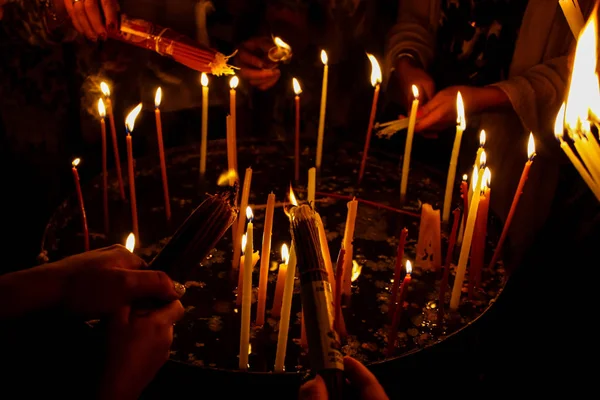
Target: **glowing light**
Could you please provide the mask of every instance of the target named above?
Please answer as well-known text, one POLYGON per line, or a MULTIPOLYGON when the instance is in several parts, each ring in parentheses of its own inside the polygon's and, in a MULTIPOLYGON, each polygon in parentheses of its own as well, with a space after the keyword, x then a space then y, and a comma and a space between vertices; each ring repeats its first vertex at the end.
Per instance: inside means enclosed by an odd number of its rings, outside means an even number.
POLYGON ((465 110, 464 105, 463 99, 461 94, 460 91, 457 94, 456 106, 457 108, 457 125, 460 129, 464 131, 466 128, 465 110))
POLYGON ((354 282, 360 275, 362 271, 362 267, 356 260, 352 260, 352 271, 351 282, 354 282))
POLYGON ((478 175, 479 172, 477 167, 475 166, 474 165, 471 181, 472 190, 475 191, 477 185, 478 175))
POLYGON ((106 109, 103 101, 101 97, 98 102, 98 112, 100 117, 103 118, 106 116, 106 109))
POLYGON ((246 246, 247 242, 247 238, 245 233, 242 237, 241 243, 242 249, 242 255, 245 251, 246 246))
POLYGON ((535 143, 534 138, 532 133, 530 132, 528 143, 528 158, 531 159, 535 156, 535 143))
POLYGON ((489 187, 491 182, 491 172, 489 168, 487 166, 484 171, 484 174, 481 183, 481 189, 482 191, 489 187))
POLYGON ((479 137, 480 147, 484 147, 486 142, 486 134, 485 130, 482 129, 480 133, 480 139, 479 137))
POLYGON ((279 48, 283 48, 289 50, 291 50, 291 46, 289 45, 285 42, 279 37, 274 37, 274 39, 273 40, 275 45, 279 48))
POLYGON ((463 181, 467 181, 468 180, 468 176, 467 174, 463 174, 462 179, 463 181))
POLYGON ((413 84, 412 87, 411 87, 414 98, 417 99, 419 98, 419 91, 417 86, 413 84))
POLYGON ((158 108, 160 106, 162 98, 162 91, 161 87, 158 87, 156 91, 155 98, 155 107, 157 107, 158 108))
POLYGON ((326 65, 328 64, 328 57, 326 52, 324 51, 326 50, 322 50, 320 54, 320 57, 323 64, 326 65))
POLYGON ((207 74, 203 72, 201 75, 201 80, 200 78, 201 84, 201 85, 205 87, 208 86, 208 79, 207 74))
POLYGON ((371 54, 366 53, 371 63, 372 68, 371 73, 371 82, 372 86, 376 86, 378 84, 382 82, 382 73, 378 62, 376 58, 371 54))
POLYGON ((408 261, 407 259, 405 268, 406 270, 406 272, 409 276, 412 272, 412 264, 409 259, 408 261))
POLYGON ((561 107, 557 115, 555 122, 554 129, 554 133, 557 138, 557 139, 561 139, 564 133, 565 116, 565 112, 566 104, 563 102, 561 107))
POLYGON ((237 179, 237 172, 233 169, 229 169, 221 174, 218 179, 217 184, 219 186, 226 186, 231 181, 229 180, 233 181, 237 179))
POLYGON ((110 90, 109 86, 104 81, 100 83, 101 92, 105 95, 103 96, 109 97, 111 93, 110 90))
POLYGON ((72 166, 75 167, 77 167, 80 163, 81 159, 80 161, 80 158, 75 158, 72 162, 72 166))
POLYGON ((130 233, 127 238, 125 246, 127 249, 128 250, 133 253, 133 251, 135 247, 136 240, 135 239, 135 235, 132 233, 130 233))
POLYGON ((284 264, 288 264, 289 262, 289 253, 288 246, 284 243, 281 248, 281 256, 284 264))
POLYGON ((293 81, 293 88, 296 95, 298 95, 302 93, 302 89, 297 79, 294 76, 293 81))
POLYGON ((246 211, 246 216, 248 220, 252 221, 253 219, 253 214, 252 210, 250 206, 247 206, 246 211))
POLYGON ((487 156, 485 151, 482 151, 481 156, 480 154, 479 167, 481 168, 485 167, 487 162, 487 156))
POLYGON ((135 121, 140 112, 142 108, 142 103, 140 103, 129 113, 126 119, 126 125, 128 132, 132 132, 134 128, 135 121))
POLYGON ((239 83, 239 79, 238 77, 234 75, 230 80, 229 84, 231 89, 236 89, 239 83))
POLYGON ((298 206, 298 203, 293 191, 291 184, 290 186, 290 190, 289 195, 290 203, 295 206, 298 206))

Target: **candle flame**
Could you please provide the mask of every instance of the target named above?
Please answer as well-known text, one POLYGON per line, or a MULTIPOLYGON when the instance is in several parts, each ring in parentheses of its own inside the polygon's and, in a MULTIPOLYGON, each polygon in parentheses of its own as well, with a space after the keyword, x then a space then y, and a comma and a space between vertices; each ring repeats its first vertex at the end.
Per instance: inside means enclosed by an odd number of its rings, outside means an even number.
POLYGON ((471 181, 472 190, 475 191, 477 184, 479 171, 476 165, 475 167, 474 165, 473 170, 471 181))
POLYGON ((597 54, 597 28, 596 13, 593 13, 593 17, 590 18, 580 33, 577 43, 568 94, 566 107, 565 120, 566 124, 573 129, 577 129, 579 124, 587 120, 590 104, 596 104, 598 96, 598 85, 596 72, 597 54), (596 84, 591 83, 596 79, 596 84))
POLYGON ((480 137, 479 139, 480 143, 480 147, 484 147, 486 142, 486 134, 485 130, 482 129, 480 133, 480 137))
POLYGON ((161 87, 158 87, 156 91, 155 98, 155 107, 157 108, 160 106, 162 98, 162 91, 161 87))
POLYGON ((295 195, 294 194, 293 190, 291 185, 290 186, 289 196, 290 202, 293 206, 298 206, 298 203, 295 195))
POLYGON ((378 84, 382 82, 382 73, 378 62, 376 58, 371 54, 367 53, 367 55, 371 63, 372 68, 371 75, 371 83, 374 87, 378 84))
POLYGON ((140 112, 142 108, 142 103, 140 103, 130 112, 126 118, 126 125, 128 132, 132 132, 134 128, 135 121, 140 112))
POLYGON ((226 186, 231 181, 235 181, 237 178, 237 172, 233 169, 229 169, 221 174, 218 179, 217 184, 219 186, 226 186))
POLYGON ((252 222, 253 218, 253 214, 252 210, 250 206, 247 206, 246 211, 246 216, 249 221, 252 222))
POLYGON ((464 131, 466 128, 465 110, 462 96, 459 90, 457 93, 456 105, 457 109, 457 125, 460 129, 464 131))
POLYGON ((479 164, 479 168, 483 168, 486 166, 487 162, 487 156, 485 151, 482 151, 480 157, 479 164))
POLYGON ((106 109, 103 101, 101 97, 98 102, 98 112, 100 117, 103 118, 106 116, 106 109))
POLYGON ((360 275, 362 271, 362 267, 356 260, 352 260, 352 269, 351 282, 354 282, 360 275))
POLYGON ((463 174, 462 179, 463 181, 467 181, 468 180, 468 176, 467 174, 463 174))
POLYGON ((274 37, 273 40, 275 45, 279 48, 283 48, 289 50, 291 50, 291 46, 289 45, 285 42, 279 37, 274 37))
POLYGON ((201 75, 201 80, 200 78, 201 84, 201 85, 205 87, 208 86, 208 79, 207 74, 203 72, 201 75))
POLYGON ((322 50, 320 56, 321 60, 324 65, 327 65, 328 63, 328 57, 326 52, 324 51, 326 50, 322 50))
POLYGON ((532 133, 530 132, 528 143, 528 158, 531 160, 535 155, 535 143, 534 138, 532 133))
POLYGON ((288 246, 284 243, 281 248, 281 256, 284 264, 288 264, 289 262, 289 253, 288 246))
POLYGON ((242 255, 243 253, 244 255, 247 242, 247 235, 245 234, 243 234, 241 242, 242 251, 242 255))
POLYGON ((491 172, 489 168, 487 166, 484 171, 483 177, 481 183, 481 190, 483 191, 490 186, 491 180, 491 172))
POLYGON ((235 74, 230 80, 229 84, 231 89, 236 89, 239 83, 239 79, 235 74))
POLYGON ((557 139, 561 140, 564 134, 565 112, 566 105, 564 101, 557 115, 555 122, 554 129, 554 133, 557 138, 557 139))
POLYGON ((135 235, 132 233, 130 233, 127 238, 126 240, 126 244, 125 245, 126 249, 133 253, 133 251, 135 247, 136 240, 135 239, 135 235))
POLYGON ((420 98, 419 97, 419 91, 417 86, 413 84, 411 88, 412 89, 413 97, 416 99, 420 98))
POLYGON ((103 96, 109 97, 111 93, 110 90, 109 86, 104 81, 100 83, 101 92, 105 95, 103 96))
POLYGON ((302 89, 300 85, 298 80, 294 77, 292 81, 293 83, 293 88, 296 95, 298 95, 302 93, 302 89))
POLYGON ((77 167, 80 163, 81 159, 80 161, 80 158, 75 158, 72 162, 72 166, 75 167, 77 167))
POLYGON ((410 260, 408 260, 407 259, 405 268, 406 270, 406 274, 410 275, 412 272, 412 264, 410 260))

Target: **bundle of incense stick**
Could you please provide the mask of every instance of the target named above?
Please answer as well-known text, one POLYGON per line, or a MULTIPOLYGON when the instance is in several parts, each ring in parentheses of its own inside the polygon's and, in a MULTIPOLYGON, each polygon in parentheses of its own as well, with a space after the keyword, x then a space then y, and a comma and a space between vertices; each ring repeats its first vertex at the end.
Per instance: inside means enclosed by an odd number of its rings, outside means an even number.
POLYGON ((329 399, 341 399, 343 386, 343 358, 340 351, 341 347, 339 338, 334 329, 334 315, 332 293, 320 245, 319 235, 314 212, 309 205, 304 204, 290 209, 291 228, 297 259, 297 267, 300 273, 301 295, 309 352, 309 357, 312 370, 322 376, 325 381, 329 395, 329 399))
POLYGON ((188 37, 178 33, 169 28, 162 27, 141 19, 134 19, 122 14, 121 23, 118 32, 110 32, 108 37, 143 48, 154 51, 160 55, 167 56, 184 65, 197 71, 209 73, 217 76, 224 75, 230 75, 234 73, 233 67, 226 63, 231 56, 226 56, 213 49, 196 42, 188 37))
POLYGON ((215 246, 236 219, 238 211, 233 204, 236 194, 236 188, 231 188, 221 193, 210 196, 195 209, 181 226, 162 250, 150 263, 150 268, 165 271, 174 281, 185 282, 187 271, 200 263, 215 246))

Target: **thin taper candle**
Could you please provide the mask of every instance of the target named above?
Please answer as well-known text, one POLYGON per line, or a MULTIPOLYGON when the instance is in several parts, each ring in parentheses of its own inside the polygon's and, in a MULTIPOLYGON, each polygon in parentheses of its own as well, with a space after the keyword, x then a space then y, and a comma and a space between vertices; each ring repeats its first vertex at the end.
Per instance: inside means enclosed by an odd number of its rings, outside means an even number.
POLYGON ((457 121, 455 138, 448 171, 442 217, 442 223, 448 223, 451 209, 453 191, 455 184, 455 176, 462 137, 464 131, 466 127, 465 112, 463 101, 460 91, 457 94, 456 104, 457 112, 457 121))
POLYGON ((285 261, 287 270, 286 278, 284 283, 284 287, 281 311, 281 317, 279 323, 279 329, 276 354, 275 365, 274 369, 276 373, 284 372, 285 359, 288 337, 291 308, 296 270, 296 258, 294 245, 292 244, 288 260, 285 261))
POLYGON ((324 134, 324 130, 326 110, 327 95, 328 75, 328 57, 326 52, 323 49, 321 52, 321 60, 324 65, 323 76, 321 99, 320 109, 320 113, 318 129, 317 145, 316 160, 316 167, 320 169, 322 161, 322 157, 324 134))
POLYGON ((77 167, 80 163, 80 159, 76 158, 72 163, 72 171, 74 179, 78 201, 80 209, 82 225, 82 232, 84 239, 84 247, 85 251, 90 251, 89 234, 86 215, 80 182, 77 167))
POLYGON ((261 250, 262 257, 260 265, 258 299, 257 309, 256 324, 260 326, 264 324, 265 319, 266 297, 268 279, 268 275, 271 247, 271 242, 275 200, 275 194, 272 193, 268 195, 264 226, 263 234, 262 251, 261 250))
POLYGON ((409 117, 409 122, 404 152, 400 191, 400 199, 401 203, 404 203, 406 199, 406 194, 408 182, 408 177, 410 165, 410 160, 412 148, 412 143, 414 134, 414 130, 416 122, 416 117, 419 101, 418 99, 419 93, 417 86, 412 85, 413 96, 414 96, 409 117))
POLYGON ((108 234, 109 230, 109 220, 108 197, 108 182, 107 159, 107 149, 106 126, 105 120, 106 112, 105 106, 102 99, 99 99, 98 104, 98 109, 100 118, 101 128, 101 135, 102 157, 102 174, 103 206, 104 234, 108 234))
POLYGON ((202 119, 201 126, 201 133, 200 156, 200 175, 203 179, 206 171, 207 143, 208 111, 208 96, 209 92, 208 83, 208 79, 207 74, 203 72, 201 76, 202 94, 202 110, 201 115, 202 119))
POLYGON ((307 200, 310 206, 314 209, 315 207, 315 203, 316 181, 316 168, 314 167, 309 169, 308 174, 307 198, 307 200))
POLYGON ((109 120, 111 131, 112 142, 115 161, 115 166, 118 179, 119 190, 120 194, 122 200, 125 200, 125 193, 123 180, 120 159, 120 153, 119 155, 117 136, 114 119, 114 115, 112 103, 110 96, 110 90, 108 86, 105 82, 101 82, 100 86, 101 90, 105 97, 106 105, 106 112, 109 120))
POLYGON ((133 109, 126 118, 126 126, 127 134, 126 138, 128 163, 128 173, 130 193, 130 199, 133 231, 139 246, 140 240, 138 222, 135 181, 134 161, 133 156, 131 131, 133 131, 135 120, 142 108, 142 104, 141 103, 133 109))
POLYGON ((253 215, 249 206, 246 210, 246 215, 249 221, 247 227, 245 252, 245 262, 243 274, 243 285, 244 289, 242 294, 241 327, 240 341, 239 370, 248 370, 248 363, 250 335, 251 304, 252 296, 252 274, 253 266, 252 262, 253 246, 253 225, 252 221, 253 215))
POLYGON ((171 216, 171 212, 169 191, 164 150, 163 135, 160 108, 162 97, 162 89, 159 87, 156 92, 155 99, 155 115, 157 135, 157 140, 159 152, 159 156, 164 199, 166 220, 170 222, 171 216))
POLYGON ((231 136, 232 144, 234 151, 234 158, 233 162, 236 172, 238 167, 237 164, 237 116, 236 93, 236 89, 239 83, 238 77, 234 75, 230 80, 230 104, 231 126, 231 136))
MULTIPOLYGON (((243 215, 238 217, 236 234, 235 232, 233 245, 234 247, 234 254, 232 262, 233 269, 236 270, 239 268, 239 265, 241 248, 239 244, 243 233, 244 225, 244 220, 243 215)), ((249 197, 252 177, 252 169, 250 167, 246 169, 243 186, 241 199, 240 210, 245 210, 248 204, 249 197)))
POLYGON ((300 119, 300 96, 302 90, 298 81, 296 78, 293 78, 293 86, 295 94, 295 143, 294 150, 295 148, 294 156, 295 174, 294 172, 295 181, 298 182, 300 178, 300 119))
POLYGON ((374 56, 370 54, 367 54, 372 66, 371 79, 371 83, 374 87, 374 92, 370 116, 365 141, 359 173, 358 182, 359 186, 362 181, 365 172, 366 164, 374 122, 376 115, 377 104, 380 90, 380 85, 382 78, 381 70, 378 62, 374 56))

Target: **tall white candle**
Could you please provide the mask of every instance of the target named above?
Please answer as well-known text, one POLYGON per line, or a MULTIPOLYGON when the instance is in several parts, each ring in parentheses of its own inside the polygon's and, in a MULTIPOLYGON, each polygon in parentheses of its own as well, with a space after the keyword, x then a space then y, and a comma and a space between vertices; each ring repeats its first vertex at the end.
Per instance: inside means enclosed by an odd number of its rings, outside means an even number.
POLYGON ((465 113, 463 100, 460 91, 457 94, 456 104, 457 112, 457 121, 455 138, 448 171, 442 217, 442 221, 445 223, 449 222, 450 210, 452 202, 453 189, 455 185, 455 176, 459 152, 463 133, 466 126, 465 113))
POLYGON ((252 262, 253 246, 253 225, 252 220, 253 216, 251 208, 248 206, 246 210, 246 215, 248 220, 246 238, 246 245, 244 251, 245 255, 243 277, 243 294, 241 316, 240 350, 239 357, 239 370, 248 370, 248 363, 250 332, 251 304, 252 296, 252 274, 253 266, 252 262))
POLYGON ((291 311, 291 307, 293 295, 294 283, 296 267, 296 257, 293 242, 292 244, 289 256, 289 259, 284 261, 287 265, 287 271, 284 288, 278 337, 275 365, 274 369, 276 373, 284 372, 285 357, 288 338, 289 326, 291 311))
POLYGON ((320 112, 317 143, 316 164, 317 169, 321 167, 324 135, 324 129, 326 110, 327 95, 328 75, 328 57, 326 52, 323 49, 321 52, 321 60, 324 65, 323 76, 321 99, 320 112))
POLYGON ((416 122, 416 117, 419 101, 418 99, 419 93, 417 86, 412 85, 412 89, 414 97, 409 118, 409 122, 403 160, 402 174, 401 178, 400 197, 401 203, 405 202, 408 180, 408 176, 410 164, 410 159, 415 126, 416 122))

